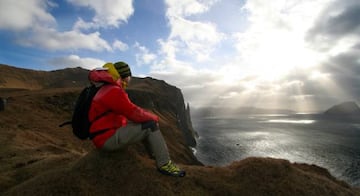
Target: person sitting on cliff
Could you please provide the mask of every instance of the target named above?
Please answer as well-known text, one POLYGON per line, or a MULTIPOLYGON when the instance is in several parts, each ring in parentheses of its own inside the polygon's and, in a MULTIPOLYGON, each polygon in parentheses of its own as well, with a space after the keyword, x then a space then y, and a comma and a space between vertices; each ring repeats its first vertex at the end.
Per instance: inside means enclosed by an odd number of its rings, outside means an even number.
POLYGON ((89 73, 90 82, 104 84, 99 90, 93 99, 89 113, 89 119, 92 124, 90 128, 90 133, 96 135, 92 140, 95 146, 100 149, 111 151, 124 148, 130 144, 145 140, 147 142, 149 150, 155 158, 158 171, 166 175, 181 177, 185 176, 185 172, 178 167, 171 161, 165 141, 159 128, 159 116, 145 110, 131 102, 125 90, 129 83, 132 75, 129 65, 124 62, 117 62, 113 64, 111 63, 104 64, 103 68, 91 70, 89 73))

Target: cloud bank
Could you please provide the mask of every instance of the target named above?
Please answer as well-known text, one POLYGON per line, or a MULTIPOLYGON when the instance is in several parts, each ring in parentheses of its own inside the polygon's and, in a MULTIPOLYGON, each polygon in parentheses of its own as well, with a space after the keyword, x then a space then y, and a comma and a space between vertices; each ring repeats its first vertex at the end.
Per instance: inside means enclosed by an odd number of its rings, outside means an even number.
POLYGON ((309 1, 274 1, 270 2, 261 0, 247 1, 242 5, 238 7, 239 12, 243 12, 247 17, 246 30, 228 33, 217 28, 217 24, 210 21, 195 20, 193 16, 212 13, 212 6, 225 2, 215 1, 208 3, 193 0, 178 4, 173 1, 166 1, 168 22, 172 31, 168 38, 160 41, 164 56, 163 60, 154 65, 152 74, 157 77, 165 79, 182 87, 187 99, 196 105, 229 106, 254 106, 280 108, 289 108, 299 111, 313 111, 323 110, 338 102, 353 100, 359 100, 359 65, 360 61, 357 55, 359 51, 359 1, 325 1, 321 0, 309 1), (231 56, 213 58, 218 53, 217 48, 221 48, 227 42, 232 42, 233 47, 228 50, 231 56), (193 9, 185 9, 193 4, 193 9))

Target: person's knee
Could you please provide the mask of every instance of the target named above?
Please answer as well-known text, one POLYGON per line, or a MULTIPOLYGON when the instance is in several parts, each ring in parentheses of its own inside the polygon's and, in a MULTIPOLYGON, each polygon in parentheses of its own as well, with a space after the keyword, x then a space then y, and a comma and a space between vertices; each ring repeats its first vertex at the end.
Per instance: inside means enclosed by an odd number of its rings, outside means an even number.
POLYGON ((159 129, 158 124, 156 121, 150 120, 152 121, 148 121, 141 124, 143 130, 148 129, 149 129, 153 132, 159 129))

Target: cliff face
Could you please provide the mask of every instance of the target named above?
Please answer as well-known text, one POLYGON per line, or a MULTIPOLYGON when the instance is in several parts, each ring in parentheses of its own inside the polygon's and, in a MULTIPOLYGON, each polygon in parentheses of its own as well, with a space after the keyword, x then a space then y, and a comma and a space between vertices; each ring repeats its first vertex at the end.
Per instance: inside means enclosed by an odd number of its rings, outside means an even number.
POLYGON ((127 91, 131 100, 138 105, 142 107, 150 109, 154 109, 161 113, 168 113, 176 119, 176 124, 182 132, 187 145, 192 147, 196 147, 195 132, 192 126, 191 122, 190 113, 190 108, 188 104, 186 109, 185 106, 184 99, 180 89, 174 86, 167 84, 163 81, 157 80, 149 77, 147 78, 133 78, 129 87, 127 91))

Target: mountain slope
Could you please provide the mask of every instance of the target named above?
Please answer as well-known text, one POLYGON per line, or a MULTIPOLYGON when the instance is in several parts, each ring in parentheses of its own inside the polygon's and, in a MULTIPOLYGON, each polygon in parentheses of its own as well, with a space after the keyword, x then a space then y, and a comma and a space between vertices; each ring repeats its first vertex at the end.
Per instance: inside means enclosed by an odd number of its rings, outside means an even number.
MULTIPOLYGON (((0 112, 0 195, 141 195, 145 194, 150 195, 360 195, 359 190, 335 179, 323 168, 302 164, 292 164, 285 160, 265 158, 250 158, 233 163, 225 167, 215 167, 203 166, 193 155, 184 136, 184 130, 190 129, 188 125, 185 107, 180 89, 167 84, 163 81, 147 78, 134 80, 129 90, 130 98, 136 103, 152 111, 161 117, 160 127, 168 146, 171 158, 187 171, 187 176, 183 178, 175 178, 161 175, 156 171, 154 162, 147 154, 141 143, 131 146, 125 150, 112 153, 100 152, 94 148, 90 141, 80 141, 72 135, 70 127, 58 128, 59 124, 70 119, 72 106, 82 87, 66 86, 62 88, 56 84, 52 86, 41 86, 38 90, 30 89, 19 91, 20 87, 14 84, 8 84, 16 89, 9 91, 0 91, 0 97, 4 97, 8 100, 5 110, 0 112)), ((38 73, 24 70, 23 74, 32 82, 42 84, 42 79, 34 79, 38 73)), ((57 70, 59 77, 65 72, 63 81, 74 81, 66 71, 76 71, 76 69, 57 70)), ((10 68, 20 73, 16 68, 10 68)), ((74 74, 73 78, 81 76, 74 74)), ((45 75, 49 72, 40 73, 45 75)))
POLYGON ((69 68, 61 70, 51 71, 38 71, 18 68, 6 65, 0 64, 0 76, 1 74, 0 83, 0 89, 18 89, 37 90, 47 88, 82 87, 88 83, 87 76, 88 70, 80 68, 69 68))
MULTIPOLYGON (((70 127, 60 128, 57 126, 65 121, 71 119, 71 113, 75 100, 83 87, 60 88, 57 85, 56 88, 48 88, 42 87, 38 90, 28 89, 21 89, 16 87, 10 91, 4 91, 0 88, 0 97, 5 97, 7 101, 6 109, 0 112, 0 160, 0 193, 5 190, 49 170, 59 168, 67 165, 78 159, 94 148, 90 141, 87 142, 79 141, 72 135, 70 127)), ((134 78, 134 83, 131 85, 129 95, 134 102, 152 111, 161 117, 160 127, 168 143, 169 150, 174 161, 185 164, 194 164, 201 165, 194 156, 184 137, 184 132, 192 132, 191 127, 185 127, 186 123, 178 120, 179 116, 186 115, 185 111, 181 109, 185 107, 181 91, 177 88, 160 81, 149 78, 142 79, 134 78)), ((146 155, 144 147, 140 144, 133 147, 139 154, 146 155)), ((23 70, 18 72, 16 68, 11 68, 18 73, 22 72, 30 79, 32 74, 37 72, 23 70)), ((75 72, 77 69, 73 70, 67 69, 62 71, 55 71, 66 74, 57 74, 66 76, 68 71, 75 72)), ((58 80, 71 81, 71 77, 60 79, 58 80)), ((41 83, 35 77, 31 80, 41 83)), ((81 77, 81 72, 80 75, 74 77, 81 77)))

